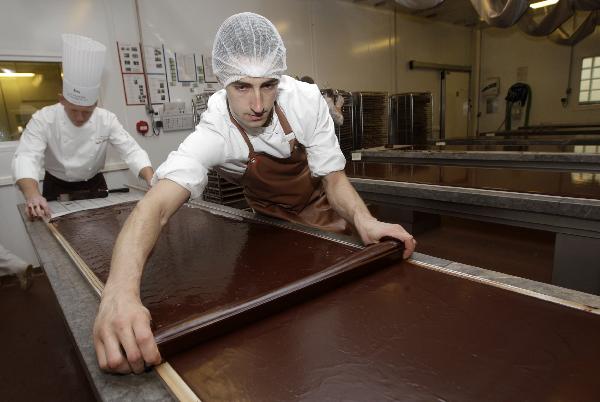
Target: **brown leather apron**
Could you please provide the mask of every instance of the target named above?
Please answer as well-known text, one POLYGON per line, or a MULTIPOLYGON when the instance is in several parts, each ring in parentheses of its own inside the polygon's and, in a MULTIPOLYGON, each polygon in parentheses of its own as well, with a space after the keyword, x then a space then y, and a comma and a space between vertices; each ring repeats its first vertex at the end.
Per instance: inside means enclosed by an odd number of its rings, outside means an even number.
MULTIPOLYGON (((245 198, 255 212, 293 222, 312 226, 327 231, 339 233, 352 234, 352 228, 329 204, 320 178, 316 178, 312 176, 308 166, 306 150, 295 138, 290 142, 291 154, 289 158, 279 158, 263 153, 255 152, 246 132, 230 113, 230 119, 240 132, 249 149, 247 168, 240 181, 244 191, 245 198)), ((276 103, 275 110, 286 135, 292 133, 292 128, 280 107, 276 103)))

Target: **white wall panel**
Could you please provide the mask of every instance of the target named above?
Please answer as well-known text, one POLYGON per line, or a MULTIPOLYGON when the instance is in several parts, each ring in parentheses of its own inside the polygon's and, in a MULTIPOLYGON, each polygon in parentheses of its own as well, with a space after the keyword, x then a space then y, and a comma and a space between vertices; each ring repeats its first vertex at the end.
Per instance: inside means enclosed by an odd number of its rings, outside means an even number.
POLYGON ((398 39, 397 44, 397 74, 396 93, 411 92, 431 92, 433 99, 433 133, 439 132, 440 81, 440 72, 429 70, 410 70, 408 64, 410 60, 443 64, 464 65, 472 65, 471 29, 448 24, 434 23, 430 21, 398 14, 396 30, 398 39))
MULTIPOLYGON (((351 91, 391 91, 393 87, 393 15, 391 11, 356 5, 345 1, 313 1, 313 21, 316 71, 313 77, 319 86, 324 87, 342 88, 351 91)), ((302 70, 298 75, 309 74, 302 70)))
POLYGON ((517 81, 517 67, 528 67, 527 83, 531 86, 533 95, 530 119, 530 124, 580 122, 600 122, 600 107, 582 107, 577 104, 581 63, 581 57, 600 54, 600 29, 574 47, 573 67, 571 79, 572 92, 569 105, 565 108, 561 104, 560 99, 564 97, 568 82, 570 48, 553 43, 544 37, 538 38, 526 35, 517 29, 499 29, 491 28, 483 31, 482 42, 482 59, 481 78, 483 83, 487 77, 500 77, 501 86, 497 113, 485 114, 485 98, 481 99, 480 106, 482 114, 479 123, 480 132, 496 130, 504 120, 505 104, 504 98, 509 87, 517 81))

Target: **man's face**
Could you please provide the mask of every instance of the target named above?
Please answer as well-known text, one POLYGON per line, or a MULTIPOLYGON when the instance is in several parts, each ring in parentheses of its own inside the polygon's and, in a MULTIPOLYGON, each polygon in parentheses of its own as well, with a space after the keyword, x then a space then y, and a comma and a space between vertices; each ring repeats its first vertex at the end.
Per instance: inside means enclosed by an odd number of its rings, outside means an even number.
POLYGON ((79 106, 69 102, 61 94, 60 98, 60 102, 64 107, 64 109, 71 122, 77 127, 81 127, 89 120, 92 115, 95 108, 96 108, 96 104, 89 106, 79 106))
POLYGON ((258 78, 246 77, 227 85, 226 90, 230 111, 241 125, 247 128, 255 128, 260 127, 266 124, 273 109, 274 103, 276 99, 279 80, 271 78, 258 78))

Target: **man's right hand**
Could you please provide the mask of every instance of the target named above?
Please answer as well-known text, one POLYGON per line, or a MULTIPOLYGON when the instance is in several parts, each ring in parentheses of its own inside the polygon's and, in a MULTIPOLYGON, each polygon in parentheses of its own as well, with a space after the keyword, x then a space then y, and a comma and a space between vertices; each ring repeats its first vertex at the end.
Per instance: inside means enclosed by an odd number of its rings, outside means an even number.
POLYGON ((40 218, 51 218, 51 211, 49 207, 46 199, 41 195, 35 195, 26 199, 26 213, 29 219, 32 220, 40 218))
POLYGON ((100 368, 105 371, 114 373, 127 374, 133 372, 137 374, 144 372, 145 367, 160 364, 161 358, 150 327, 150 313, 142 304, 138 296, 134 295, 124 295, 122 293, 116 296, 104 293, 94 325, 93 334, 95 348, 100 368))
POLYGON ((139 294, 141 278, 145 262, 160 234, 162 228, 171 216, 190 196, 190 191, 170 180, 159 180, 136 206, 124 224, 113 248, 110 274, 103 292, 102 299, 94 327, 94 342, 99 364, 103 370, 119 373, 140 373, 144 371, 145 366, 157 365, 162 361, 150 327, 150 313, 141 303, 139 294))

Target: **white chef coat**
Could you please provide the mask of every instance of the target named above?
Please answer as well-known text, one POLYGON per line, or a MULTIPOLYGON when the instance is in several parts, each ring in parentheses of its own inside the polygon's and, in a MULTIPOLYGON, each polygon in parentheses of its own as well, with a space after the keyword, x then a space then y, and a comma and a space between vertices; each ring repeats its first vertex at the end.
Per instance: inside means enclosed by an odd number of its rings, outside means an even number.
POLYGON ((90 119, 81 127, 76 127, 69 119, 61 103, 45 107, 34 114, 27 125, 21 137, 12 162, 13 176, 15 181, 24 178, 39 180, 39 173, 43 166, 52 175, 62 180, 71 182, 88 180, 94 176, 104 167, 108 143, 112 144, 133 173, 137 176, 142 168, 151 165, 148 155, 126 131, 112 112, 96 107, 90 119))
MULTIPOLYGON (((288 120, 293 132, 286 136, 275 113, 270 126, 246 130, 255 151, 281 158, 288 158, 290 154, 289 141, 295 137, 306 149, 309 168, 313 176, 321 177, 333 172, 343 170, 346 162, 339 145, 327 105, 316 85, 301 82, 285 75, 281 78, 278 88, 277 102, 288 120)), ((245 172, 249 149, 238 129, 230 120, 226 102, 226 91, 222 89, 209 97, 208 106, 195 130, 182 142, 177 150, 170 153, 167 159, 155 172, 153 183, 160 179, 168 179, 177 183, 191 192, 191 198, 196 198, 201 195, 207 183, 207 171, 217 165, 228 173, 239 176, 245 172)))
POLYGON ((0 243, 0 276, 20 273, 25 271, 29 264, 22 259, 5 248, 0 243))

